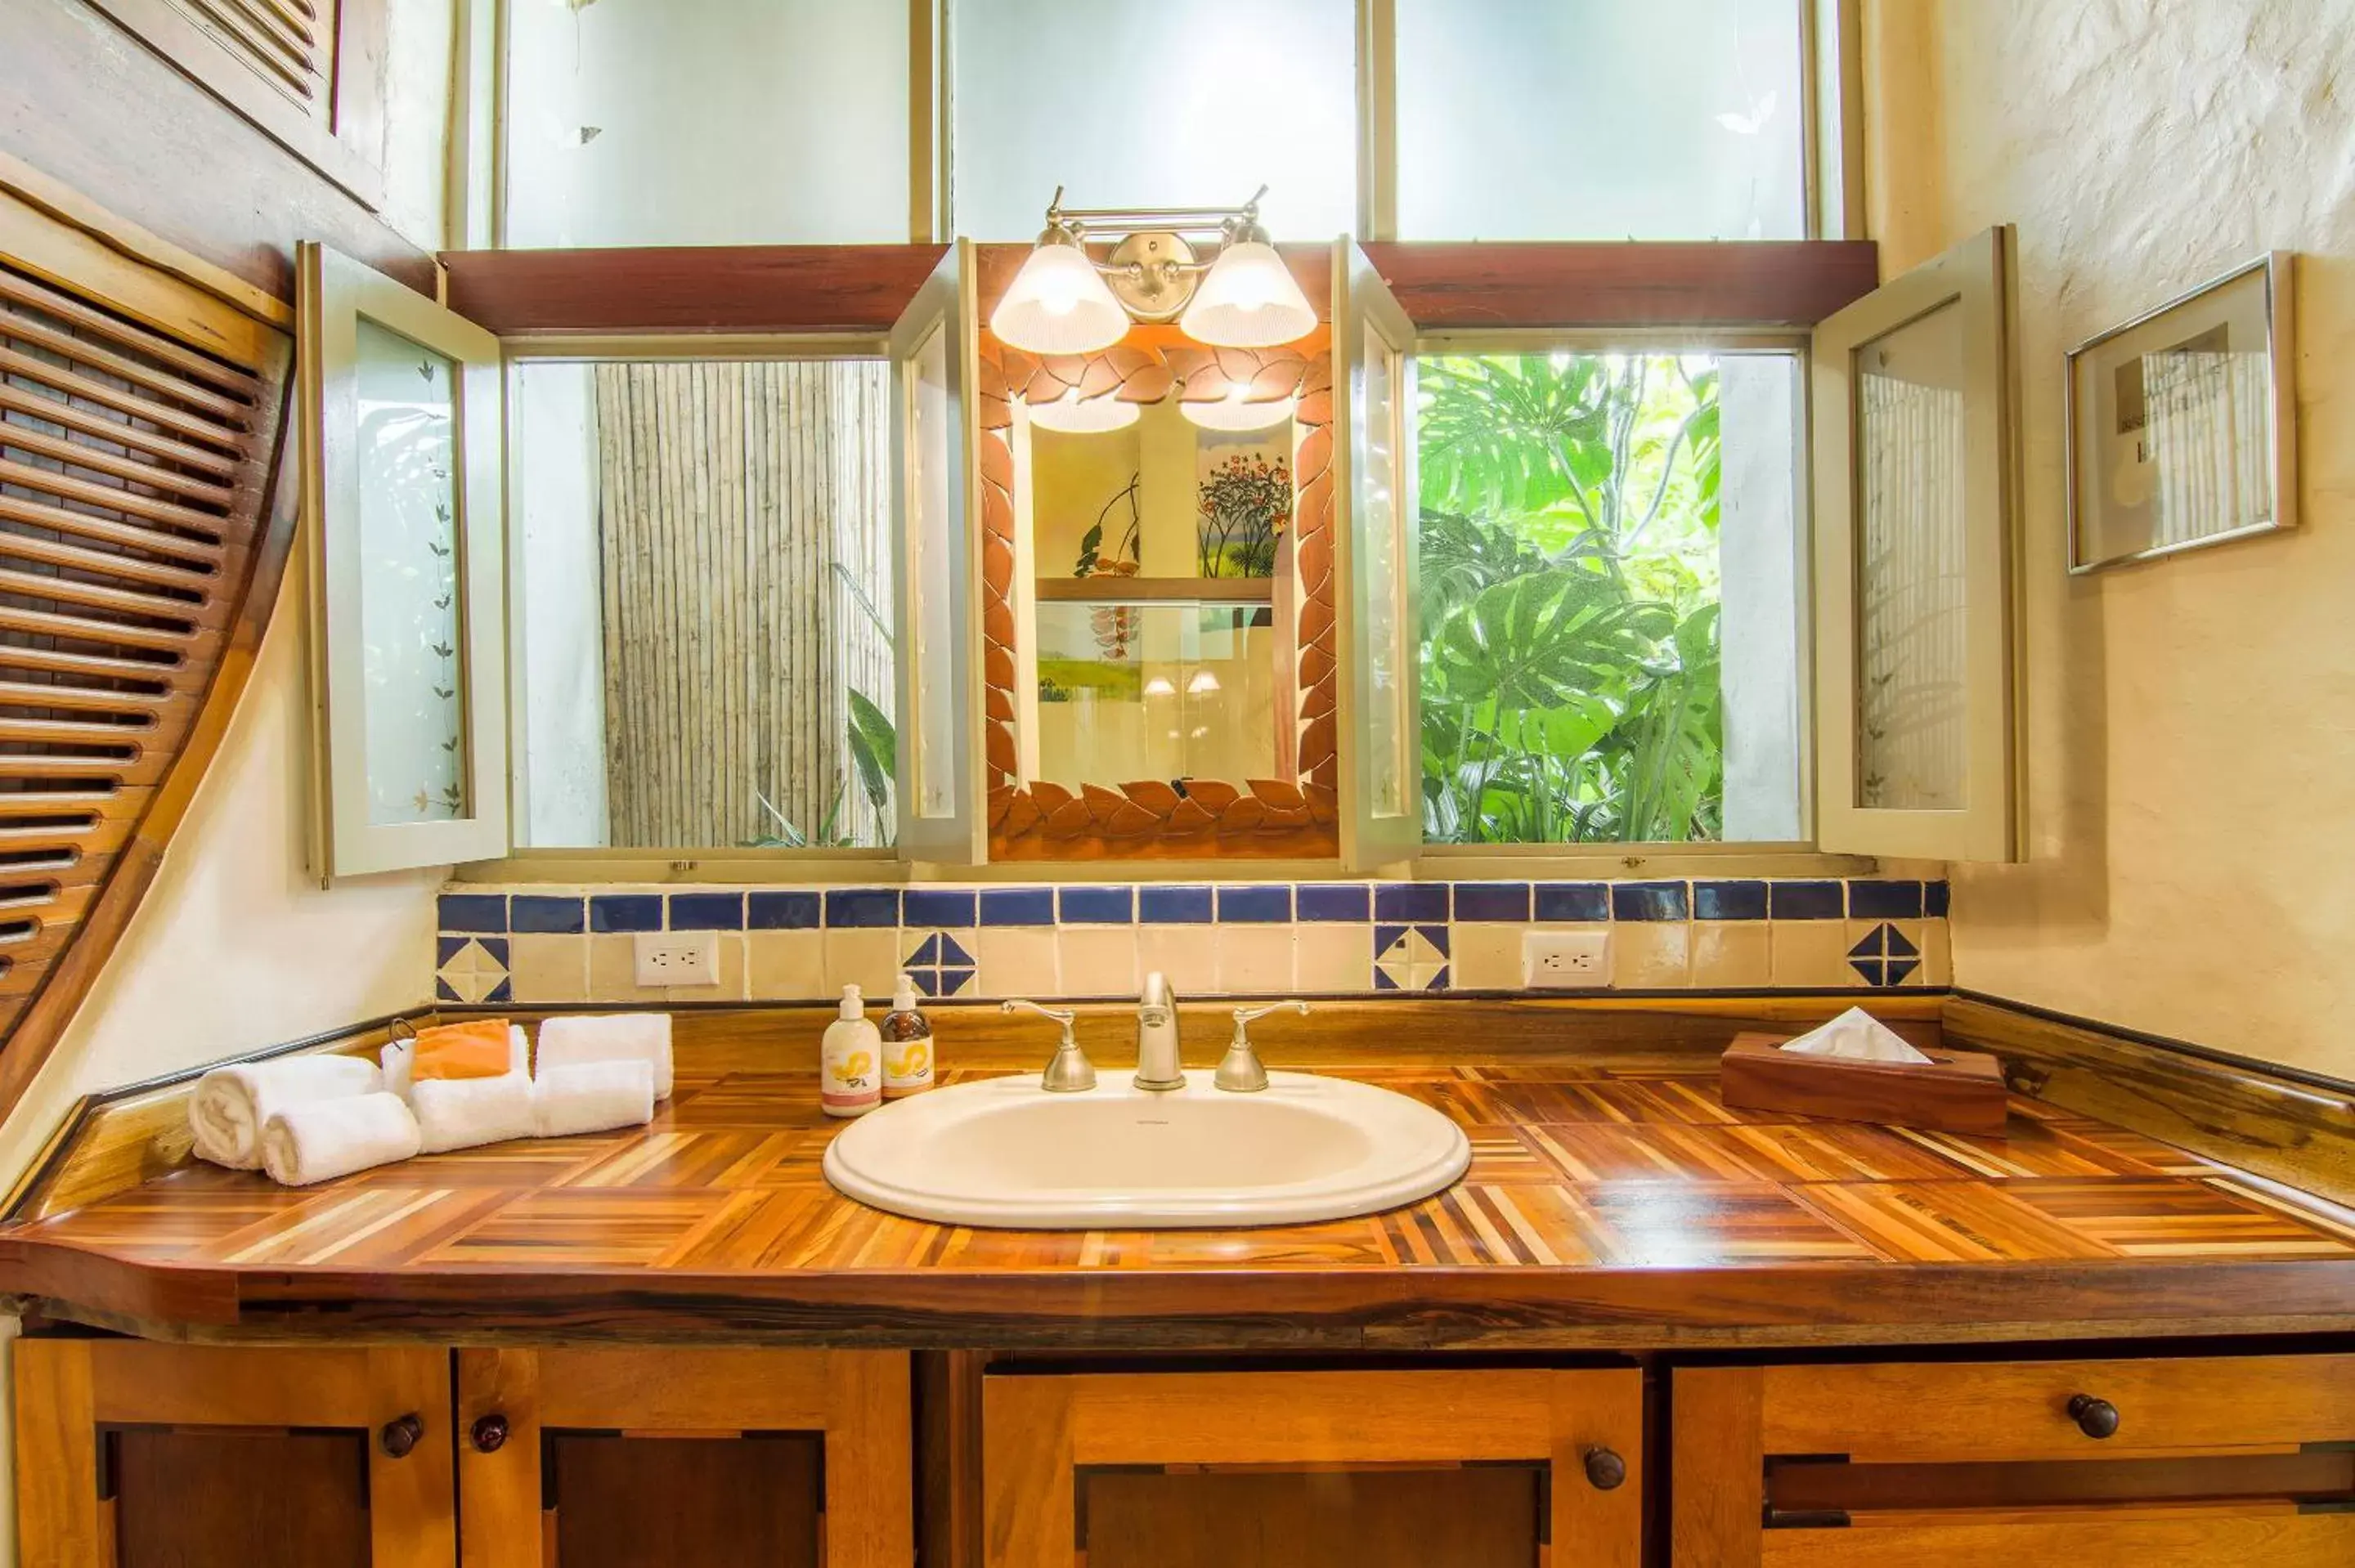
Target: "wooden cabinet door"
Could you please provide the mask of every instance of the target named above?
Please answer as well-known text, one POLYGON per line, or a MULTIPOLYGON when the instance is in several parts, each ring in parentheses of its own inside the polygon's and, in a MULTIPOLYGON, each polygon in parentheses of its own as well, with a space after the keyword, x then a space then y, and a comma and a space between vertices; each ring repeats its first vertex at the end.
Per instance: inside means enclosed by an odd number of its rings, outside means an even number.
POLYGON ((1186 1372, 990 1374, 983 1388, 984 1563, 993 1568, 1636 1568, 1641 1551, 1643 1418, 1641 1373, 1634 1370, 1186 1372))
POLYGON ((1679 1568, 1983 1568, 1987 1563, 2198 1563, 2205 1568, 2306 1568, 2355 1562, 2355 1356, 2303 1356, 1679 1368, 1671 1374, 1671 1562, 1679 1568))
POLYGON ((759 1564, 761 1568, 908 1568, 913 1558, 912 1428, 909 1359, 904 1353, 819 1351, 552 1349, 458 1352, 458 1461, 462 1568, 669 1568, 673 1564, 759 1564))
POLYGON ((105 1340, 29 1339, 15 1346, 16 1477, 20 1563, 35 1568, 447 1568, 456 1553, 448 1353, 439 1349, 245 1349, 105 1340))

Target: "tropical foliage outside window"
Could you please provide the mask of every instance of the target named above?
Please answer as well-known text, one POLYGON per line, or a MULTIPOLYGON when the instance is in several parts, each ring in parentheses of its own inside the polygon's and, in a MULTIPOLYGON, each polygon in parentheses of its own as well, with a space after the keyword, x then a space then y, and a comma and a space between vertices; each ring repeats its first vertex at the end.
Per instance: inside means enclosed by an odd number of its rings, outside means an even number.
POLYGON ((1709 355, 1560 353, 1532 355, 1433 355, 1418 361, 1421 562, 1422 783, 1426 840, 1440 843, 1711 841, 1722 836, 1724 772, 1719 641, 1720 417, 1718 361, 1709 355))

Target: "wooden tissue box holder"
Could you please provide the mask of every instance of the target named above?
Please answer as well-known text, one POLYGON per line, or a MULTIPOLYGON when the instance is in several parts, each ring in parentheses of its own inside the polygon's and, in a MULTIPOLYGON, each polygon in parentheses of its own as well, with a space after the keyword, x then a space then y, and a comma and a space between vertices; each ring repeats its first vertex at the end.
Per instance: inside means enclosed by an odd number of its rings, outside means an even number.
POLYGON ((2007 1089, 1998 1058, 1984 1053, 1921 1047, 1932 1059, 1927 1065, 1846 1059, 1795 1054, 1779 1049, 1788 1036, 1743 1032, 1721 1054, 1721 1095, 1728 1107, 1773 1110, 1994 1138, 2005 1136, 2008 1109, 2007 1089))

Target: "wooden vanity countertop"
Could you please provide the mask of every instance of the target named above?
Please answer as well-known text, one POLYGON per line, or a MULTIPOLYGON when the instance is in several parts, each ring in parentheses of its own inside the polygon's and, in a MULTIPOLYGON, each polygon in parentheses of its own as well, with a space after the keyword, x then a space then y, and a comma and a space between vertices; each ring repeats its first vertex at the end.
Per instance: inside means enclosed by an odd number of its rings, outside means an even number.
POLYGON ((0 1287, 50 1314, 166 1338, 599 1339, 994 1347, 1649 1349, 2318 1331, 2355 1329, 2355 1212, 2044 1102, 2016 1098, 2003 1141, 1727 1109, 1718 1096, 1712 1053, 1687 1050, 1503 1054, 1483 1064, 1316 1065, 1415 1097, 1460 1122, 1475 1150, 1470 1173, 1452 1190, 1401 1211, 1330 1224, 1229 1231, 1028 1233, 948 1227, 886 1215, 834 1194, 819 1170, 834 1125, 818 1113, 814 1075, 722 1058, 699 1074, 683 1052, 677 1094, 647 1128, 426 1157, 306 1191, 195 1164, 0 1234, 0 1287))

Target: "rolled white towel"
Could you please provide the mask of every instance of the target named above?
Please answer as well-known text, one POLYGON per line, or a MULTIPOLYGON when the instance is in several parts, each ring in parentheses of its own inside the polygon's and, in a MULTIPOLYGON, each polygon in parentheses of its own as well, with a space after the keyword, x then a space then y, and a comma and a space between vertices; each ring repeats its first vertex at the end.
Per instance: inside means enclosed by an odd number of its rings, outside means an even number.
POLYGON ((641 1058, 545 1066, 534 1085, 536 1135, 546 1139, 646 1124, 652 1118, 655 1101, 653 1067, 641 1058))
MULTIPOLYGON (((389 1043, 380 1054, 385 1089, 406 1099, 410 1097, 412 1083, 414 1043, 411 1038, 389 1043)), ((529 1069, 529 1043, 523 1026, 511 1024, 509 1029, 510 1073, 527 1074, 529 1069)))
POLYGON ((322 1053, 218 1067, 204 1075, 188 1102, 195 1153, 208 1161, 234 1169, 252 1170, 263 1167, 263 1131, 273 1112, 298 1105, 366 1095, 382 1086, 378 1068, 363 1057, 322 1053))
POLYGON ((416 1117, 424 1153, 438 1153, 535 1135, 532 1081, 526 1074, 511 1073, 501 1077, 420 1081, 412 1084, 409 1102, 416 1117))
POLYGON ((286 1186, 306 1186, 414 1156, 420 1150, 420 1128, 409 1107, 396 1096, 382 1091, 284 1106, 270 1116, 261 1137, 261 1162, 270 1178, 286 1186))
POLYGON ((674 1089, 670 1017, 665 1013, 633 1013, 587 1016, 560 1015, 546 1019, 540 1024, 538 1038, 537 1069, 543 1076, 550 1066, 570 1066, 590 1062, 632 1059, 645 1059, 653 1069, 655 1099, 666 1100, 674 1089))

